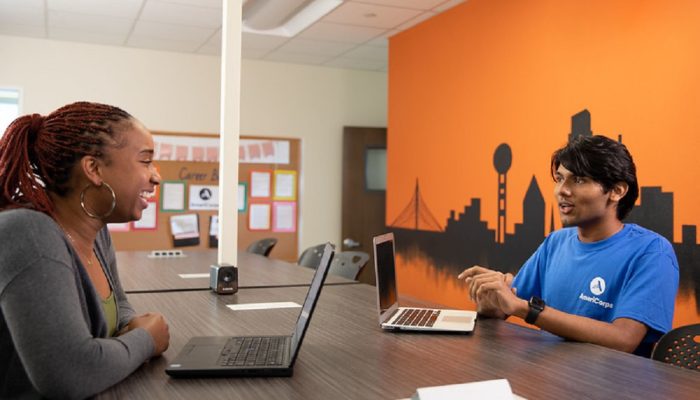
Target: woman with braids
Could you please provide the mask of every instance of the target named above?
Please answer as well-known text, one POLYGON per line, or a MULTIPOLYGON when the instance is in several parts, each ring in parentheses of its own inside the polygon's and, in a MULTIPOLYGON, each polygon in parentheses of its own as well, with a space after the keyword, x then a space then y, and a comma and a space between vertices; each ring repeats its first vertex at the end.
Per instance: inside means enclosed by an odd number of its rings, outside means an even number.
POLYGON ((37 114, 22 116, 11 123, 0 141, 0 347, 0 398, 84 398, 97 394, 125 378, 151 357, 159 355, 167 349, 169 341, 168 325, 160 314, 152 313, 137 316, 128 302, 118 279, 115 255, 105 224, 138 220, 161 179, 152 162, 154 147, 152 136, 140 122, 119 108, 96 103, 78 102, 60 108, 47 116, 37 114))

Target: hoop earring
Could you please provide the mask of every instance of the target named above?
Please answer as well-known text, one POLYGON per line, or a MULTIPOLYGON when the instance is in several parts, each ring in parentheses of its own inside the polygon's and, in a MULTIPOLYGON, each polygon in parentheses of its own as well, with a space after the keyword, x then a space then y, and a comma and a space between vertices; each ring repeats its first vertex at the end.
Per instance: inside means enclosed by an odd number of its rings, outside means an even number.
POLYGON ((116 206, 116 196, 114 191, 108 183, 104 182, 99 186, 95 186, 98 188, 105 187, 109 190, 112 197, 112 201, 110 209, 106 213, 102 215, 98 215, 88 210, 85 204, 85 192, 93 185, 89 184, 81 191, 80 198, 80 203, 81 207, 85 214, 92 218, 96 219, 100 219, 105 218, 111 215, 114 210, 116 206))

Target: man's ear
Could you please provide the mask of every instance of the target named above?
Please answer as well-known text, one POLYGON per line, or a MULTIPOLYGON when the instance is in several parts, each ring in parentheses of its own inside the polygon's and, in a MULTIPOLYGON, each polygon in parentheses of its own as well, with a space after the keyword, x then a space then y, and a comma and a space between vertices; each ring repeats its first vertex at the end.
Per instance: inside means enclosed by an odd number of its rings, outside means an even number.
POLYGON ((97 186, 101 186, 103 182, 102 173, 102 168, 103 164, 101 160, 91 155, 85 155, 80 161, 80 166, 82 171, 85 176, 93 185, 97 186))
POLYGON ((625 182, 619 182, 614 185, 610 191, 610 200, 613 201, 618 202, 627 194, 629 187, 629 185, 625 182))

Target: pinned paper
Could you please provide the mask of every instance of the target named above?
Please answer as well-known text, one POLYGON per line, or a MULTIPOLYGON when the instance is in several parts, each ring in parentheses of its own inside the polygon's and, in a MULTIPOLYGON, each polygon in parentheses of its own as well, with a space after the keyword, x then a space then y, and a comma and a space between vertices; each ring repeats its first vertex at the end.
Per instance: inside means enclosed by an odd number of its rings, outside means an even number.
POLYGON ((249 230, 270 230, 270 204, 251 204, 249 210, 249 230))
POLYGON ((142 211, 141 219, 132 223, 134 230, 155 230, 157 227, 157 205, 155 201, 147 203, 147 208, 142 211))
POLYGON ((179 181, 164 181, 161 185, 161 207, 162 211, 184 211, 185 207, 185 182, 179 181))

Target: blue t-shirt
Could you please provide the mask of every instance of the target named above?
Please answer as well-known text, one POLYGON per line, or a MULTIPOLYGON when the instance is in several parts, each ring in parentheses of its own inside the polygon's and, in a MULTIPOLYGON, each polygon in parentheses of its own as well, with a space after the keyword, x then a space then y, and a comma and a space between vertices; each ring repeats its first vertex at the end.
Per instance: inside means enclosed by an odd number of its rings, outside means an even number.
POLYGON ((579 240, 577 227, 565 228, 551 233, 522 267, 513 282, 519 298, 528 299, 534 295, 543 298, 547 305, 564 312, 587 317, 606 322, 611 322, 618 318, 629 318, 645 324, 649 330, 635 353, 648 356, 653 345, 661 336, 672 328, 675 298, 679 280, 679 269, 677 260, 671 244, 660 235, 634 224, 625 224, 622 230, 609 238, 594 243, 584 243, 579 240))

